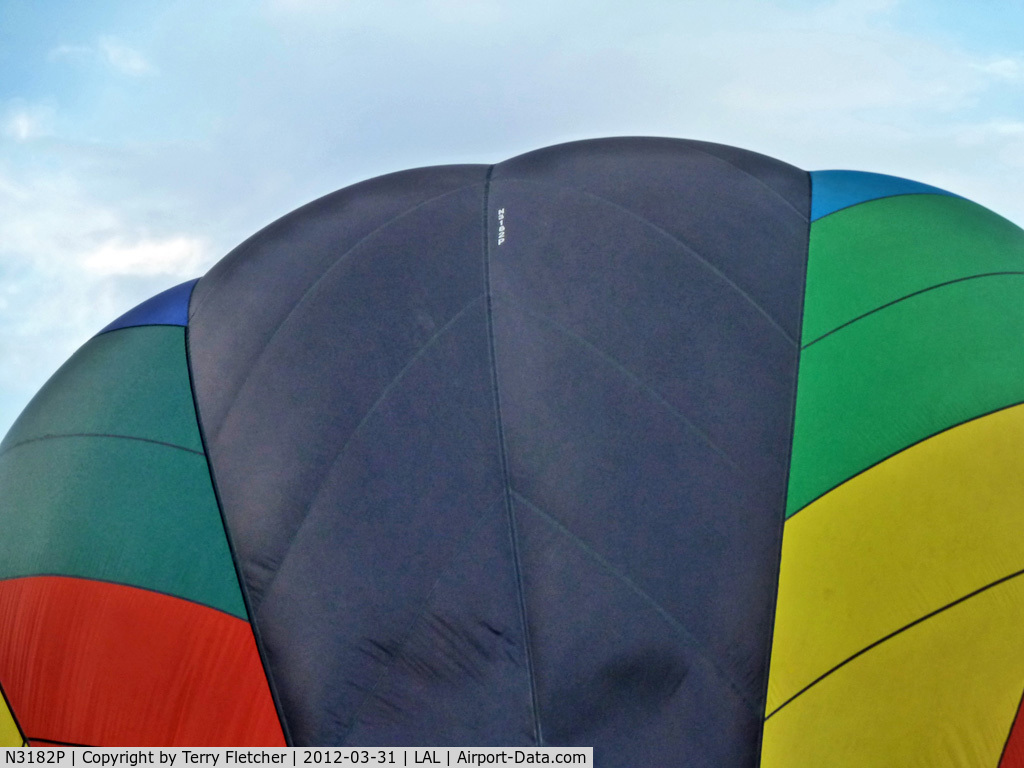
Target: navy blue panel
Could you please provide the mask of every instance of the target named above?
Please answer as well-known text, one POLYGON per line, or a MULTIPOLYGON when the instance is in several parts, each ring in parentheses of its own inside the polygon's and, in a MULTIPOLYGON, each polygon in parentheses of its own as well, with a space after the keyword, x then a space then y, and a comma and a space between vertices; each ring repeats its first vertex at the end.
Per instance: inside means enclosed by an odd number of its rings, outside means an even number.
POLYGON ((198 283, 191 305, 189 348, 198 408, 213 472, 271 675, 293 738, 297 744, 593 744, 601 766, 753 765, 759 741, 787 469, 809 202, 807 174, 763 156, 700 142, 619 138, 555 147, 497 165, 423 169, 365 182, 302 208, 245 242, 198 283))
POLYGON ((99 334, 122 328, 147 325, 169 325, 188 326, 188 308, 191 294, 199 279, 195 279, 172 287, 148 299, 122 315, 102 329, 99 334))
POLYGON ((721 674, 653 598, 544 511, 517 494, 515 505, 522 540, 524 578, 531 595, 529 618, 545 743, 552 745, 594 745, 594 764, 603 768, 635 768, 639 766, 753 766, 760 715, 724 681, 721 674))
MULTIPOLYGON (((468 184, 481 183, 487 169, 471 165, 412 170, 368 180, 318 199, 272 223, 229 253, 196 286, 190 313, 204 317, 198 352, 217 361, 207 369, 205 383, 219 390, 206 398, 203 419, 209 433, 216 434, 244 383, 259 365, 266 348, 294 310, 342 256, 376 234, 377 230, 416 212, 418 207, 468 184)), ((422 246, 400 242, 394 258, 412 259, 422 246)), ((433 243, 446 236, 427 225, 421 234, 433 243)), ((347 268, 343 259, 340 269, 347 268)))
POLYGON ((799 339, 804 261, 794 259, 787 249, 794 243, 805 241, 809 206, 808 174, 764 156, 714 144, 663 139, 622 138, 581 142, 538 150, 497 165, 494 172, 494 181, 520 179, 534 184, 568 188, 604 199, 611 206, 618 206, 680 242, 707 261, 746 294, 793 339, 799 339))

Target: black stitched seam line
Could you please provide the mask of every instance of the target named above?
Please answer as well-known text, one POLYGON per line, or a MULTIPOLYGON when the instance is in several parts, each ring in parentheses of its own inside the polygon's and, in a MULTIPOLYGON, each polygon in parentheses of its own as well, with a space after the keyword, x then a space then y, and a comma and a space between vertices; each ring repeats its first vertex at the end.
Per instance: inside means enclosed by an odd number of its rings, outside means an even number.
POLYGON ((999 271, 966 276, 939 283, 913 292, 888 302, 841 324, 803 345, 803 350, 860 320, 909 299, 934 290, 958 283, 987 277, 1006 276, 1017 276, 1024 275, 1024 271, 999 271))
POLYGON ((286 745, 294 746, 273 676, 270 669, 264 644, 256 623, 247 588, 245 578, 229 528, 214 471, 208 452, 208 446, 195 387, 189 340, 191 327, 187 325, 184 329, 184 348, 186 368, 189 381, 194 416, 203 449, 203 454, 215 502, 246 614, 271 699, 274 706, 286 745))
POLYGON ((27 746, 28 742, 43 743, 56 746, 79 747, 94 747, 97 745, 63 741, 38 737, 24 737, 27 746))
POLYGON ((683 622, 665 608, 638 584, 600 554, 587 542, 578 536, 557 518, 539 507, 518 491, 512 493, 534 512, 597 562, 606 573, 625 586, 654 610, 661 619, 680 635, 686 639, 687 643, 715 674, 756 716, 760 716, 762 708, 747 695, 727 671, 720 666, 710 654, 706 652, 699 640, 687 629, 683 622))
POLYGON ((14 449, 37 442, 46 440, 70 438, 106 438, 130 440, 153 444, 180 450, 202 456, 206 456, 202 451, 169 442, 136 436, 110 433, 53 433, 30 438, 11 444, 0 451, 0 457, 14 449))
POLYGON ((493 164, 488 169, 485 181, 483 199, 483 259, 485 288, 488 344, 497 433, 501 466, 505 508, 508 519, 514 568, 519 600, 520 616, 523 628, 525 662, 530 688, 531 701, 533 713, 534 739, 537 746, 543 746, 543 732, 541 726, 537 688, 531 650, 530 636, 519 549, 517 524, 513 506, 499 391, 493 327, 493 301, 490 274, 489 208, 491 177, 494 168, 493 164))
POLYGON ((959 427, 1004 411, 1024 405, 1024 399, 991 410, 987 412, 970 417, 927 435, 883 457, 836 483, 807 502, 787 517, 787 522, 813 505, 818 501, 832 492, 890 459, 903 453, 926 441, 937 437, 959 427))
POLYGON ((873 642, 834 666, 809 683, 787 699, 766 716, 766 721, 775 715, 799 697, 846 665, 892 638, 916 626, 941 613, 993 588, 1010 581, 1024 574, 1024 568, 1002 577, 940 607, 873 642))
MULTIPOLYGON (((1024 691, 1011 720, 1006 739, 1000 754, 1000 757, 996 764, 998 766, 1002 765, 1017 723, 1018 718, 1024 718, 1024 691)), ((1024 722, 1021 726, 1024 727, 1024 722)))
MULTIPOLYGON (((771 658, 774 645, 774 634, 779 598, 782 559, 790 476, 792 468, 793 447, 796 433, 796 411, 799 383, 800 359, 802 355, 802 349, 797 349, 791 398, 790 419, 790 441, 787 464, 778 519, 777 538, 778 549, 770 620, 764 660, 764 682, 761 694, 762 710, 761 715, 764 719, 760 724, 758 736, 755 765, 761 765, 766 716, 763 708, 766 706, 771 674, 771 658)), ((806 280, 810 256, 810 237, 811 223, 808 215, 803 270, 804 289, 801 293, 798 332, 802 331, 806 301, 806 280)), ((813 194, 813 177, 808 172, 808 207, 813 194)))

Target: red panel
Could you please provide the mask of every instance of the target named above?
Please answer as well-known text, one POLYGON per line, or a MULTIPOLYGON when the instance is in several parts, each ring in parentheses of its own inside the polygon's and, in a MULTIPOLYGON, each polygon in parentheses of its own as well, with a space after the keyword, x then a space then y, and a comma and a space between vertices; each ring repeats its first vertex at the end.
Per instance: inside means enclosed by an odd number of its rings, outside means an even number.
POLYGON ((248 622, 199 604, 142 589, 77 578, 42 576, 0 581, 0 675, 14 711, 28 738, 86 745, 121 746, 284 746, 284 739, 248 622))
POLYGON ((1001 760, 998 768, 1024 768, 1024 699, 1022 699, 1001 760))

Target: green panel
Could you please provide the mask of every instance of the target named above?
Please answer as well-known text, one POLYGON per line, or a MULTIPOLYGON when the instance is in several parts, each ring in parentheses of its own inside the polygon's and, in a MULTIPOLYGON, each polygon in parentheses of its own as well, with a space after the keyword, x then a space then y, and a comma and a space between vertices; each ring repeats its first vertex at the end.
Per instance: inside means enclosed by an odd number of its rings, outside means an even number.
POLYGON ((0 451, 25 440, 53 434, 114 434, 141 437, 203 451, 197 426, 185 356, 184 328, 175 326, 143 326, 123 329, 95 336, 73 355, 44 386, 23 412, 0 446, 0 451))
POLYGON ((202 603, 245 619, 246 614, 204 457, 184 450, 136 440, 98 437, 63 437, 24 443, 0 455, 0 578, 46 574, 64 575, 111 581, 151 589, 202 603))
POLYGON ((841 325, 883 305, 913 293, 952 280, 991 272, 1024 271, 1024 230, 983 207, 961 198, 939 195, 912 195, 882 199, 854 206, 816 221, 811 228, 802 342, 807 344, 841 325))
POLYGON ((1004 276, 953 283, 893 305, 842 329, 801 352, 787 512, 789 516, 846 479, 915 442, 964 421, 1024 400, 1024 276, 1004 276))

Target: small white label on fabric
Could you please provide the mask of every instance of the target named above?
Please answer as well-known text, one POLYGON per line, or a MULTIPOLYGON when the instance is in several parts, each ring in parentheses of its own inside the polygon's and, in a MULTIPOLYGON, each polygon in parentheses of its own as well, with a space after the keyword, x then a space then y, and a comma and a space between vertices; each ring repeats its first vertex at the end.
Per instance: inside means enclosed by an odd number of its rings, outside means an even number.
POLYGON ((497 245, 500 246, 504 243, 506 238, 505 215, 505 208, 499 208, 497 214, 498 220, 497 241, 497 245))

